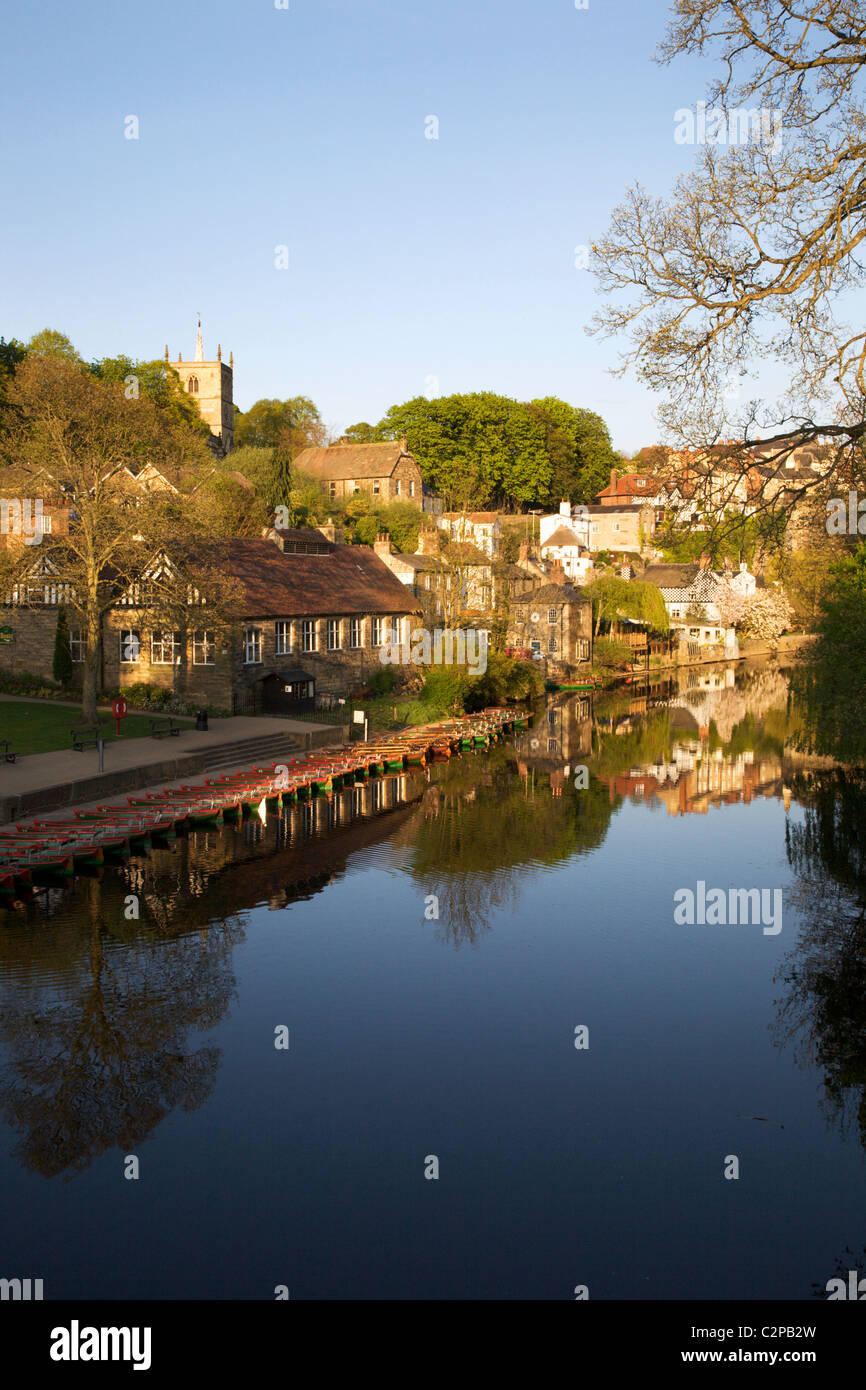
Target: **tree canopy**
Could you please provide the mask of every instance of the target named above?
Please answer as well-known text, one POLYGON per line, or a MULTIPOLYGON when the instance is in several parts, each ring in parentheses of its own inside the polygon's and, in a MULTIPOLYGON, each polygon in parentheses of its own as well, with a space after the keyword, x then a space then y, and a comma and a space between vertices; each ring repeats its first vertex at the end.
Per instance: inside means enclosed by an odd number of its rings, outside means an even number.
POLYGON ((355 425, 346 434, 362 443, 370 438, 395 439, 405 436, 428 484, 445 499, 449 509, 493 507, 516 510, 557 505, 564 497, 575 502, 586 502, 608 481, 610 469, 620 464, 602 418, 593 412, 579 409, 552 396, 525 403, 491 392, 473 392, 433 398, 418 396, 402 404, 392 406, 377 426, 355 425))
POLYGON ((320 445, 327 442, 327 433, 316 405, 307 397, 299 396, 284 400, 272 399, 259 399, 245 413, 235 408, 235 446, 247 446, 276 448, 281 440, 288 441, 292 456, 312 445, 320 445))

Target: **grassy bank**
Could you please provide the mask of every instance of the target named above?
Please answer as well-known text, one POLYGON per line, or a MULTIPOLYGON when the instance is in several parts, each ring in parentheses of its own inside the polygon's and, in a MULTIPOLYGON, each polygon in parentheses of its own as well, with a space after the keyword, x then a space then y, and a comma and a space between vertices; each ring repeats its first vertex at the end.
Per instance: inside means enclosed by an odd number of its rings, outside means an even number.
MULTIPOLYGON (((80 708, 70 705, 62 705, 46 701, 34 701, 0 700, 0 738, 7 739, 18 754, 24 755, 72 748, 70 729, 81 722, 80 708)), ((121 740, 149 737, 151 733, 151 721, 148 715, 130 714, 120 722, 121 740)), ((105 742, 116 741, 115 720, 106 714, 99 714, 105 742)), ((177 720, 184 727, 191 727, 193 721, 177 720)))

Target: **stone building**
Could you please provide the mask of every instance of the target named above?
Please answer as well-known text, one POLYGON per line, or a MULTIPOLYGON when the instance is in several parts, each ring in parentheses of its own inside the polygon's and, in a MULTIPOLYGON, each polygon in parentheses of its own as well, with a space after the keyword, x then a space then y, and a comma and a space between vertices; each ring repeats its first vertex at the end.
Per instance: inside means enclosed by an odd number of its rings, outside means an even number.
MULTIPOLYGON (((238 599, 236 614, 228 625, 209 624, 207 609, 190 602, 189 617, 181 630, 166 630, 154 621, 147 602, 147 585, 158 576, 144 571, 141 583, 120 594, 106 616, 103 627, 100 687, 113 690, 147 682, 169 688, 180 698, 226 711, 288 713, 306 708, 317 694, 345 695, 380 669, 379 648, 396 631, 400 641, 421 612, 420 605, 369 548, 334 545, 314 530, 270 531, 262 539, 220 539, 202 545, 200 559, 232 579, 238 599)), ((0 626, 12 635, 0 644, 0 672, 31 673, 50 680, 58 604, 64 600, 62 589, 51 576, 48 556, 37 557, 28 591, 9 594, 0 613, 0 626)), ((70 615, 70 644, 74 665, 84 661, 84 638, 70 615)), ((181 558, 194 567, 197 553, 192 546, 181 558)), ((157 564, 171 568, 170 555, 157 564)))
POLYGON ((553 581, 534 588, 516 598, 509 613, 506 642, 509 653, 540 661, 545 672, 553 680, 567 679, 591 664, 593 630, 591 601, 565 580, 561 567, 552 571, 553 581))
POLYGON ((170 362, 168 346, 165 350, 165 360, 179 375, 186 391, 195 401, 203 419, 210 427, 215 450, 224 455, 232 449, 234 444, 233 364, 232 353, 228 365, 222 361, 221 345, 217 347, 217 360, 205 361, 201 324, 199 319, 193 360, 176 359, 170 362))
POLYGON ((294 459, 293 468, 319 481, 329 493, 331 500, 345 499, 366 492, 377 502, 409 501, 432 515, 441 511, 441 501, 424 484, 420 469, 404 438, 400 440, 361 444, 343 440, 327 447, 311 447, 304 450, 294 459))

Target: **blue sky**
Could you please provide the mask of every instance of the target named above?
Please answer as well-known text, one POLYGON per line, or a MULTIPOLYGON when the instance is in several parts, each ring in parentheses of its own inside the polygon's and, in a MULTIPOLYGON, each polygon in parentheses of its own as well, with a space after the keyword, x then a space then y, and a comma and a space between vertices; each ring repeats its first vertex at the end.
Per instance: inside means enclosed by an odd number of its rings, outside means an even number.
POLYGON ((673 141, 674 111, 702 98, 706 69, 691 61, 660 69, 650 58, 667 22, 667 7, 655 1, 590 0, 586 11, 569 0, 438 0, 437 4, 398 0, 291 0, 287 11, 268 0, 208 0, 198 4, 32 1, 6 10, 0 80, 3 131, 0 171, 7 201, 1 236, 0 333, 24 339, 47 325, 65 331, 87 359, 124 352, 137 357, 191 354, 200 310, 207 354, 235 352, 235 399, 243 410, 259 397, 311 396, 334 431, 364 418, 374 423, 391 404, 424 393, 491 389, 523 399, 551 393, 604 415, 617 446, 628 451, 660 439, 652 398, 635 380, 610 377, 618 350, 583 332, 598 302, 592 276, 574 267, 574 249, 604 231, 611 209, 634 179, 663 194, 694 153, 673 141), (139 140, 124 138, 125 117, 139 118, 139 140), (277 246, 288 246, 289 269, 274 266, 277 246), (427 117, 439 118, 439 139, 425 139, 427 117))

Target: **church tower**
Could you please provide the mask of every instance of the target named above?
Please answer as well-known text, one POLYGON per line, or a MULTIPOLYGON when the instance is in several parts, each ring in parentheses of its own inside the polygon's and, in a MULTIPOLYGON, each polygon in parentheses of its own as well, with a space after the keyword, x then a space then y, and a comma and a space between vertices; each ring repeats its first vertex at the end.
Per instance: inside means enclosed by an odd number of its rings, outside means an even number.
POLYGON ((222 360, 221 346, 218 347, 216 360, 208 361, 205 356, 199 315, 194 356, 192 360, 179 359, 170 362, 167 346, 165 350, 165 361, 178 373, 185 389, 194 399, 204 420, 209 426, 218 448, 224 454, 230 451, 234 444, 233 367, 233 353, 227 366, 222 360))

